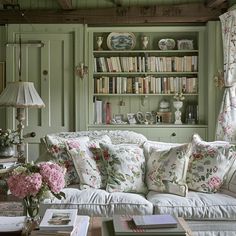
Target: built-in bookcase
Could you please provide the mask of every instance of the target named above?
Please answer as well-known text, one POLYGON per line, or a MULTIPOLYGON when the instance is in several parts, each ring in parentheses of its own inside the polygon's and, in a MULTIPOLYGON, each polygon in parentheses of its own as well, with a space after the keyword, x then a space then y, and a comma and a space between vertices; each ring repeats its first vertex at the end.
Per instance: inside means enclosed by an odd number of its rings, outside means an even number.
MULTIPOLYGON (((205 27, 191 26, 182 27, 178 26, 174 27, 160 26, 158 27, 128 27, 88 28, 89 52, 89 110, 88 129, 120 129, 133 130, 145 134, 148 138, 161 141, 187 141, 191 137, 192 133, 197 132, 201 134, 203 138, 207 138, 207 119, 203 96, 206 92, 206 87, 207 81, 204 81, 205 63, 205 50, 204 46, 205 38, 205 27), (174 124, 175 119, 174 115, 175 109, 173 106, 174 96, 177 93, 183 93, 185 98, 182 109, 181 107, 183 124, 179 125, 174 124), (126 39, 127 35, 132 36, 126 49, 120 50, 116 48, 117 40, 111 37, 112 32, 115 35, 124 34, 126 39), (155 119, 161 114, 160 105, 164 100, 170 103, 169 119, 155 119), (173 39, 175 43, 175 47, 164 49, 162 44, 158 43, 163 39, 173 39), (119 122, 110 124, 105 117, 107 112, 106 105, 108 103, 111 110, 111 116, 119 122), (131 114, 138 115, 138 121, 130 124, 128 117, 131 114), (143 39, 145 35, 148 39, 148 44, 144 50, 143 39), (99 36, 102 41, 101 47, 98 43, 99 36), (189 116, 194 119, 189 120, 189 116), (183 43, 187 42, 187 46, 183 43)), ((117 39, 120 40, 121 47, 124 46, 123 35, 117 39)))

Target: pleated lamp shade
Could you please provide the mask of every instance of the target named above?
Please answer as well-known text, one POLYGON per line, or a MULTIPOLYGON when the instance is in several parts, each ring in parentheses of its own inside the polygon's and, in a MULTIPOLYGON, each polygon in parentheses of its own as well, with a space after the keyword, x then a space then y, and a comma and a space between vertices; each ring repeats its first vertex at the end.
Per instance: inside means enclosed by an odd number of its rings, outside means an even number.
POLYGON ((6 87, 3 91, 0 96, 0 106, 9 106, 19 108, 33 107, 40 108, 45 107, 45 105, 36 90, 33 83, 31 82, 15 81, 17 82, 12 82, 8 83, 6 87))

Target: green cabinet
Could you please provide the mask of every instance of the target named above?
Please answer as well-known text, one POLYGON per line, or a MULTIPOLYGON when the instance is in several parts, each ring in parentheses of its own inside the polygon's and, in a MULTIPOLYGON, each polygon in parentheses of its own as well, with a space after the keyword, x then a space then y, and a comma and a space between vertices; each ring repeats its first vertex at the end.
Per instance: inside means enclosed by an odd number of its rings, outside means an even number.
POLYGON ((131 130, 142 133, 150 139, 159 141, 184 142, 189 140, 193 133, 197 132, 205 139, 207 139, 207 107, 205 106, 204 95, 207 91, 206 70, 205 26, 156 26, 154 27, 88 27, 88 55, 87 55, 89 70, 88 79, 88 120, 87 129, 91 130, 102 129, 118 129, 131 130), (183 93, 185 98, 181 112, 181 120, 182 124, 175 124, 175 114, 176 110, 173 106, 174 97, 176 93, 183 93), (110 123, 107 118, 107 104, 109 104, 112 121, 110 123), (135 121, 129 119, 130 115, 135 117, 135 121), (166 108, 161 105, 168 104, 166 108))

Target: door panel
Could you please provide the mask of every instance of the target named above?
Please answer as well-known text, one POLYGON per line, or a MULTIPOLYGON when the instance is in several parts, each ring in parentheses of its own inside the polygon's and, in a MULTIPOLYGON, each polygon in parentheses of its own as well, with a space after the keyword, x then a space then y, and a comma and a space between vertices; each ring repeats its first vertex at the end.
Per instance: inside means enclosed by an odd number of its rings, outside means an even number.
MULTIPOLYGON (((22 42, 26 42, 39 40, 43 43, 43 47, 37 47, 30 45, 22 45, 22 80, 33 82, 35 87, 45 104, 45 108, 40 109, 34 108, 26 109, 26 119, 25 123, 24 134, 35 132, 37 136, 34 138, 27 138, 26 142, 28 143, 26 151, 29 160, 35 160, 38 156, 35 146, 45 134, 49 133, 65 131, 71 131, 75 129, 74 114, 74 75, 73 71, 74 61, 74 51, 73 47, 74 43, 73 34, 69 33, 51 34, 22 34, 22 42), (29 149, 32 144, 32 150, 29 149)), ((19 47, 9 47, 8 55, 13 55, 14 63, 11 62, 14 78, 10 80, 18 80, 18 63, 19 47)), ((14 115, 14 111, 9 113, 9 117, 8 121, 13 121, 13 128, 17 125, 12 117, 14 115)), ((16 34, 16 38, 20 37, 16 34)))

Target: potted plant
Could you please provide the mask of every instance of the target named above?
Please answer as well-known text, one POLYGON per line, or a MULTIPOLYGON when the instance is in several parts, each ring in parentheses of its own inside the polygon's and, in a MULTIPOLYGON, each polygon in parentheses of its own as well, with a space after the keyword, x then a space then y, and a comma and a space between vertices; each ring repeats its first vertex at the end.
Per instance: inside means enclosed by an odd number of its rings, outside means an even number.
POLYGON ((9 129, 4 130, 0 129, 0 157, 10 157, 14 155, 15 154, 15 150, 13 145, 17 142, 16 141, 18 134, 16 131, 11 131, 13 130, 9 129))

